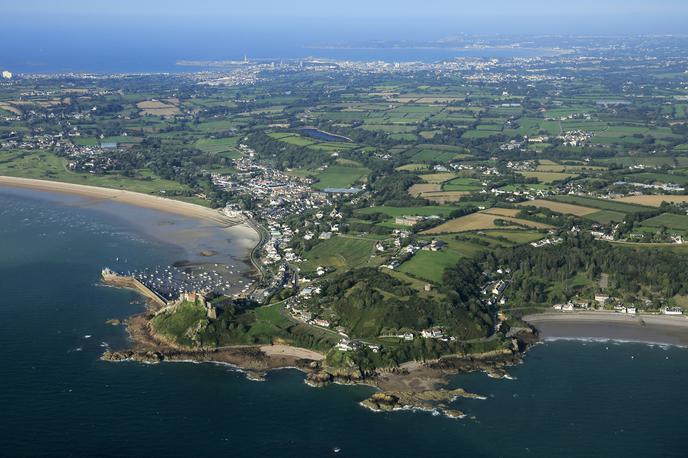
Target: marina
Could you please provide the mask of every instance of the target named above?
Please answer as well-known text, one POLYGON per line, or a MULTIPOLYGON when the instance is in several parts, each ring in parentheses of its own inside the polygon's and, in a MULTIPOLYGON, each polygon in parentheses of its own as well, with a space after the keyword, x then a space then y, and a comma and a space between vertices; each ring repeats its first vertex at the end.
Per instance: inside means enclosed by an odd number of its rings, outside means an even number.
POLYGON ((102 272, 103 280, 109 284, 128 287, 134 289, 163 306, 170 302, 178 299, 185 293, 198 292, 237 297, 246 296, 251 290, 255 282, 244 278, 236 279, 235 265, 209 264, 203 265, 158 266, 119 273, 105 267, 102 272))

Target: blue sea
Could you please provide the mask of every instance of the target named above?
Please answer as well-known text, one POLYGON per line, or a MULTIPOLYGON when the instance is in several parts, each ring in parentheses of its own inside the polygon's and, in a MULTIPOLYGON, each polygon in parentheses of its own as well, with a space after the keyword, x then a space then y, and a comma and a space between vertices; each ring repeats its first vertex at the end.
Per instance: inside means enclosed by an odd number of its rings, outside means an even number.
POLYGON ((414 61, 433 62, 462 57, 529 57, 552 54, 546 50, 493 48, 477 49, 451 49, 417 44, 424 41, 441 38, 445 32, 434 31, 430 33, 423 27, 404 27, 402 34, 397 25, 384 23, 365 26, 324 22, 297 22, 270 21, 249 23, 217 21, 202 25, 189 21, 174 22, 154 21, 132 18, 114 18, 110 21, 84 16, 77 16, 69 19, 37 16, 4 19, 0 15, 0 42, 8 45, 0 47, 0 68, 19 73, 57 73, 62 72, 129 73, 191 72, 205 69, 201 67, 178 66, 177 61, 243 60, 245 56, 254 61, 276 61, 311 57, 341 60, 403 62, 414 61), (396 42, 401 36, 408 41, 396 42))
POLYGON ((302 373, 291 370, 272 371, 264 382, 250 381, 231 367, 211 364, 169 363, 154 365, 102 362, 98 358, 105 349, 126 346, 126 329, 106 324, 106 319, 126 317, 144 309, 139 297, 128 291, 99 285, 100 269, 118 257, 139 268, 173 262, 186 254, 181 248, 152 238, 129 220, 94 207, 74 205, 64 199, 43 199, 40 193, 0 191, 0 456, 135 456, 418 457, 552 457, 686 457, 684 433, 688 401, 688 350, 648 345, 561 341, 534 346, 521 364, 510 371, 515 380, 489 378, 483 374, 459 375, 452 384, 488 397, 484 400, 458 400, 454 407, 468 414, 467 419, 455 420, 422 412, 373 413, 358 404, 374 391, 370 387, 333 385, 320 389, 305 386, 302 373))

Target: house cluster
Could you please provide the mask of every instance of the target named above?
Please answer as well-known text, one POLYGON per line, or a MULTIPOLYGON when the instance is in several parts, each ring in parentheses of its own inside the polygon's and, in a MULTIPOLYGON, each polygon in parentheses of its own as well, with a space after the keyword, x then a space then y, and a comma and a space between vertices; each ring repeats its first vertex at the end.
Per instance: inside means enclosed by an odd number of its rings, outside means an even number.
MULTIPOLYGON (((505 151, 523 150, 527 148, 527 140, 520 141, 515 139, 509 141, 500 145, 500 150, 505 151)), ((512 128, 516 126, 510 127, 512 128)))
POLYGON ((508 161, 506 165, 508 168, 517 171, 522 171, 535 170, 537 167, 537 161, 531 160, 524 161, 508 161))
MULTIPOLYGON (((500 305, 504 305, 508 302, 504 294, 504 293, 508 286, 508 281, 503 279, 488 282, 481 290, 481 293, 484 299, 483 300, 486 304, 493 305, 499 303, 500 305)), ((499 269, 496 273, 503 274, 508 274, 510 269, 499 269)))
POLYGON ((536 189, 530 185, 526 184, 520 184, 515 187, 506 189, 500 188, 493 188, 488 191, 496 196, 512 196, 506 199, 511 202, 520 202, 524 200, 533 200, 546 197, 551 193, 545 189, 536 189))
MULTIPOLYGON (((651 184, 635 182, 618 181, 613 183, 613 185, 618 186, 628 186, 637 188, 648 189, 656 190, 664 192, 684 192, 686 188, 677 184, 671 183, 653 183, 651 184)), ((629 193, 629 195, 641 195, 643 194, 637 193, 629 193)))
POLYGON ((634 305, 629 305, 619 301, 615 298, 603 293, 596 293, 592 302, 581 300, 572 300, 565 303, 561 303, 553 305, 554 310, 565 312, 572 312, 578 310, 603 309, 612 304, 614 311, 624 314, 629 314, 633 315, 637 313, 639 309, 634 305))
POLYGON ((549 237, 544 239, 530 243, 530 245, 536 248, 538 248, 546 246, 556 245, 562 242, 564 240, 560 237, 549 237))
POLYGON ((373 353, 377 353, 381 350, 379 345, 372 344, 351 340, 347 338, 343 338, 335 345, 335 349, 344 352, 353 351, 361 349, 366 347, 370 349, 373 353))
POLYGON ((311 180, 304 178, 291 176, 285 173, 267 166, 255 163, 248 156, 235 161, 236 174, 232 176, 215 173, 210 174, 213 182, 216 186, 224 190, 240 194, 248 194, 258 201, 258 205, 278 211, 280 209, 285 208, 295 211, 303 211, 313 208, 317 208, 319 203, 327 199, 318 193, 312 193, 310 186, 311 180))
POLYGON ((400 339, 404 341, 413 341, 415 335, 411 332, 402 332, 398 334, 391 334, 381 335, 380 338, 395 338, 400 339))
MULTIPOLYGON (((403 239, 405 238, 400 236, 395 239, 394 243, 398 250, 395 256, 389 259, 387 264, 380 266, 393 270, 397 268, 403 261, 407 260, 421 250, 426 251, 432 251, 436 252, 442 250, 446 245, 444 241, 434 239, 430 241, 418 241, 404 245, 403 239)), ((385 247, 380 242, 375 246, 378 247, 378 251, 385 251, 385 247)))
POLYGON ((440 339, 444 338, 444 334, 443 330, 439 327, 435 327, 431 328, 425 329, 421 331, 421 336, 422 338, 431 339, 440 339))
POLYGON ((400 216, 395 218, 395 224, 402 226, 407 226, 411 227, 422 221, 436 219, 441 219, 440 216, 435 215, 425 216, 421 216, 416 215, 412 216, 400 216))
POLYGON ((0 148, 7 150, 14 149, 31 150, 35 149, 54 150, 70 150, 72 147, 71 143, 62 133, 56 134, 51 134, 37 133, 32 135, 20 134, 17 132, 10 132, 4 135, 0 142, 0 148))
POLYGON ((593 224, 590 233, 594 238, 598 240, 611 241, 615 240, 614 234, 618 227, 618 224, 613 226, 610 228, 597 224, 593 224))
POLYGON ((564 146, 571 146, 576 147, 581 146, 591 138, 592 138, 592 133, 586 131, 578 130, 570 131, 564 133, 558 137, 563 142, 564 146))
POLYGON ((630 314, 634 315, 638 312, 636 307, 631 305, 627 306, 623 304, 618 304, 614 306, 614 310, 620 313, 625 314, 630 314))
POLYGON ((613 307, 616 312, 624 314, 637 314, 637 307, 634 305, 628 305, 623 303, 619 301, 615 298, 603 293, 595 293, 593 306, 594 305, 598 308, 603 308, 609 304, 613 304, 613 307))
POLYGON ((587 310, 590 308, 588 302, 582 301, 567 301, 569 302, 554 304, 552 307, 554 310, 568 312, 572 312, 576 310, 587 310))

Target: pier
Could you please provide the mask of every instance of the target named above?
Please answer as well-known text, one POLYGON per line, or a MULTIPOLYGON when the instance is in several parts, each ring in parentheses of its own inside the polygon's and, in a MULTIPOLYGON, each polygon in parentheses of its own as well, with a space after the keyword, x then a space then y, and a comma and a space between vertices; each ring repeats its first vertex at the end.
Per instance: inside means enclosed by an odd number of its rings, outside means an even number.
POLYGON ((167 306, 169 302, 157 292, 145 285, 143 283, 133 276, 121 275, 107 268, 106 268, 101 272, 104 283, 113 286, 126 288, 134 290, 161 307, 167 306))

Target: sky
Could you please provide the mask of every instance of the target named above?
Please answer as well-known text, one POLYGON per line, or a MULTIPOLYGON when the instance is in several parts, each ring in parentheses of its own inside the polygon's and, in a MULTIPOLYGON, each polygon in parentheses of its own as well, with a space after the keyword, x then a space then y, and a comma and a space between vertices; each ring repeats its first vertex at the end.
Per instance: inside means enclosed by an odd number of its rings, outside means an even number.
POLYGON ((414 30, 424 27, 429 35, 434 29, 443 32, 453 29, 464 29, 469 32, 508 33, 530 31, 537 25, 546 33, 564 29, 567 33, 582 32, 620 32, 681 33, 688 18, 688 1, 682 0, 454 0, 194 0, 2 0, 0 24, 9 24, 32 19, 42 25, 47 18, 77 18, 115 22, 155 20, 159 25, 189 22, 200 24, 273 24, 288 29, 290 20, 301 26, 310 21, 327 21, 335 29, 344 26, 367 30, 369 34, 374 35, 376 26, 384 30, 393 28, 394 23, 406 26, 415 24, 414 30))
POLYGON ((197 16, 214 15, 229 16, 236 15, 247 16, 322 17, 340 16, 357 18, 372 17, 376 18, 391 17, 435 16, 488 15, 578 15, 582 13, 609 15, 628 13, 653 14, 686 14, 688 10, 685 0, 584 0, 568 1, 546 0, 491 0, 473 1, 451 0, 347 0, 343 1, 321 0, 255 0, 251 1, 205 0, 190 1, 181 0, 3 0, 4 13, 59 14, 138 14, 150 16, 197 16))
MULTIPOLYGON (((322 56, 310 50, 333 44, 360 45, 370 41, 430 42, 457 35, 567 34, 571 35, 668 34, 687 34, 688 0, 315 0, 0 0, 0 67, 28 72, 74 70, 174 70, 177 60, 222 60, 242 58, 246 54, 260 58, 298 58, 309 56, 374 60, 379 57, 371 54, 322 56)), ((384 59, 414 60, 416 55, 386 55, 384 59)))

